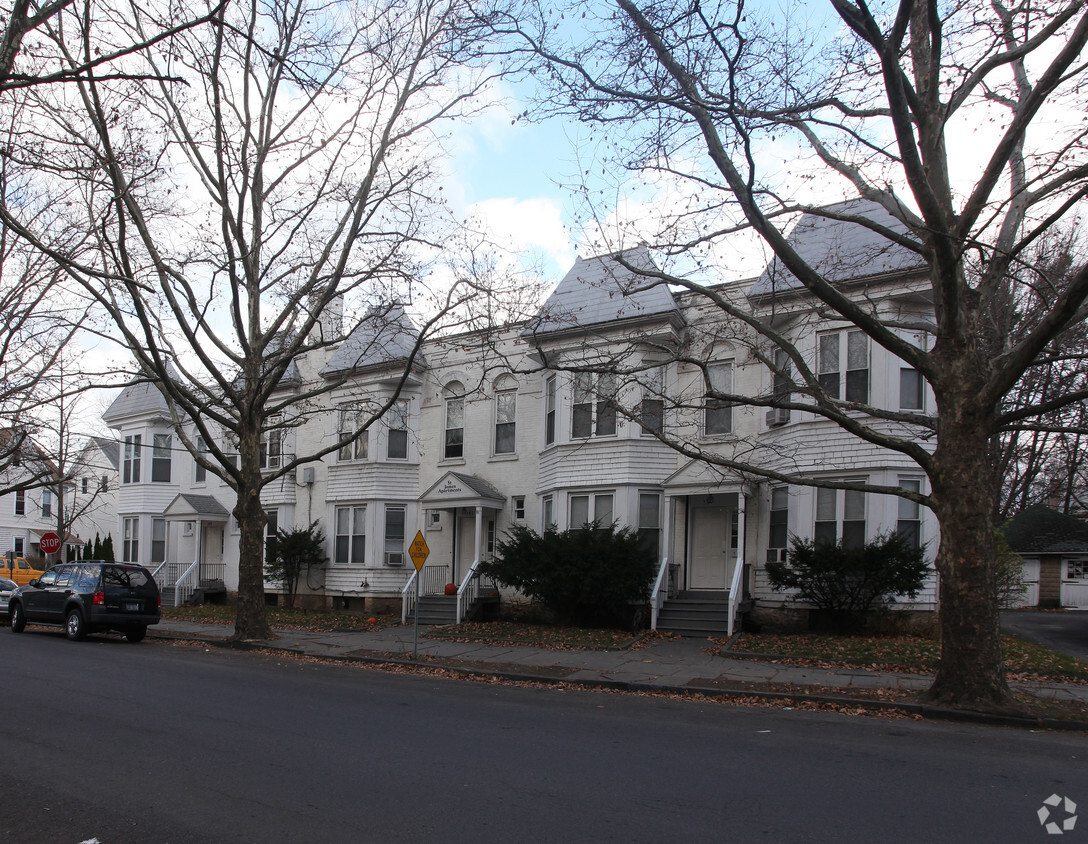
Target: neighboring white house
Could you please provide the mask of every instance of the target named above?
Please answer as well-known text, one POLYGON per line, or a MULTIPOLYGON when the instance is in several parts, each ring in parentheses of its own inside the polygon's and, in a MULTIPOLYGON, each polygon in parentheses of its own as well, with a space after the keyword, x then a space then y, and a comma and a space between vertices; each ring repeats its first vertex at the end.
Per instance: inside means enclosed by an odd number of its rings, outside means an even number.
MULTIPOLYGON (((0 555, 11 557, 25 557, 35 561, 44 561, 39 544, 42 534, 57 530, 58 495, 61 487, 57 480, 57 468, 47 453, 36 445, 29 437, 25 437, 20 445, 18 454, 0 475, 0 488, 10 490, 0 496, 0 555)), ((0 430, 0 442, 6 450, 8 444, 17 434, 10 429, 0 430)))
POLYGON ((117 532, 117 490, 119 478, 120 448, 116 441, 103 437, 91 437, 81 450, 75 461, 71 479, 66 486, 65 512, 72 526, 71 533, 86 542, 93 542, 96 535, 103 540, 117 532))
MULTIPOLYGON (((737 585, 761 608, 781 607, 786 599, 768 586, 763 563, 783 556, 789 534, 864 540, 897 528, 936 549, 936 521, 929 512, 895 496, 777 484, 717 469, 674 451, 652 434, 660 429, 709 451, 759 458, 769 470, 925 490, 925 476, 907 458, 868 445, 810 414, 707 401, 700 367, 668 362, 676 349, 712 363, 708 373, 720 389, 754 396, 778 390, 772 371, 750 353, 751 336, 702 295, 646 285, 611 256, 578 259, 533 320, 498 332, 465 334, 426 341, 396 402, 363 438, 264 491, 271 529, 319 522, 328 539, 328 565, 302 588, 326 603, 361 607, 397 599, 414 571, 406 551, 418 529, 430 548, 426 571, 429 587, 462 582, 474 561, 492 554, 497 536, 514 524, 566 528, 599 519, 635 529, 658 550, 662 589, 737 597, 737 585), (575 372, 596 362, 623 370, 628 376, 575 372)), ((115 540, 117 557, 146 564, 213 565, 229 591, 237 588, 237 542, 230 489, 199 469, 178 443, 160 394, 150 384, 126 388, 104 415, 121 445, 115 540)), ((759 279, 718 285, 714 294, 761 315, 773 314, 775 327, 799 347, 823 383, 860 402, 905 412, 932 409, 932 398, 919 375, 847 323, 825 320, 792 278, 773 264, 759 279)), ((271 437, 262 452, 272 469, 289 455, 306 454, 336 441, 369 408, 391 398, 418 335, 402 310, 377 321, 364 320, 332 351, 299 360, 285 388, 333 374, 350 378, 326 399, 327 411, 310 416, 287 437, 271 437)), ((805 215, 791 234, 793 246, 851 294, 872 303, 880 313, 919 323, 931 311, 924 277, 910 253, 881 243, 865 229, 805 215)), ((935 609, 938 594, 932 582, 913 607, 935 609)), ((653 268, 646 249, 623 253, 624 261, 653 268)))

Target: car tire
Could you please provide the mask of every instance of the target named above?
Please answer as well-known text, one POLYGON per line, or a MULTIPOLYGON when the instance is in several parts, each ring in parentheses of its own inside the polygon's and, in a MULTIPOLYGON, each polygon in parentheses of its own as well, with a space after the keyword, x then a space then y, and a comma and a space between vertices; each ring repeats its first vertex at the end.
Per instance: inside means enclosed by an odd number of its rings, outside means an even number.
POLYGON ((147 626, 140 626, 129 628, 123 631, 126 640, 132 643, 138 643, 144 639, 147 631, 147 626))
POLYGON ((26 623, 25 614, 20 603, 16 603, 9 608, 10 622, 10 627, 13 632, 20 633, 24 631, 26 623))
POLYGON ((77 609, 72 609, 66 614, 65 627, 65 631, 68 638, 73 641, 79 641, 85 638, 87 633, 86 625, 81 612, 77 609))

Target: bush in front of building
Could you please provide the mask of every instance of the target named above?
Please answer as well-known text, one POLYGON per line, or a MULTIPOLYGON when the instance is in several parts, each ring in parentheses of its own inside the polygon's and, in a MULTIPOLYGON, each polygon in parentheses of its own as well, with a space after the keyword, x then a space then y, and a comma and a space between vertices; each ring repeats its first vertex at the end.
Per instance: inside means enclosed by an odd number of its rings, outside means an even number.
POLYGON ((267 539, 265 572, 268 579, 280 585, 285 591, 285 606, 293 608, 300 578, 312 568, 323 565, 328 559, 325 553, 325 538, 316 521, 304 528, 281 529, 267 539))
POLYGON ((828 616, 835 632, 850 632, 864 626, 864 616, 871 611, 886 608, 900 596, 915 599, 920 592, 930 571, 923 547, 913 547, 903 533, 893 532, 880 535, 861 547, 845 547, 842 542, 818 542, 793 536, 787 562, 767 562, 766 571, 772 588, 776 591, 793 590, 798 598, 828 616))
POLYGON ((481 572, 506 586, 515 588, 553 613, 558 621, 579 626, 606 626, 629 627, 636 607, 648 599, 656 569, 653 553, 637 534, 626 528, 593 523, 584 527, 562 531, 549 529, 541 536, 528 527, 516 525, 497 543, 495 559, 481 564, 481 572))

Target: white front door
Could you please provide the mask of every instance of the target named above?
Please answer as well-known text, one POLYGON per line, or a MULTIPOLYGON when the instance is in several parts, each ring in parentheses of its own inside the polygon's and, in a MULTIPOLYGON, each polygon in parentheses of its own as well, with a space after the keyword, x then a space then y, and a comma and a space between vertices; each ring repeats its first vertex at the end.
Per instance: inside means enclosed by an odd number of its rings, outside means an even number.
POLYGON ((735 562, 735 553, 731 546, 731 529, 733 512, 731 508, 716 506, 699 506, 692 509, 691 548, 688 588, 695 590, 725 590, 729 588, 735 562))
POLYGON ((205 525, 204 530, 204 539, 201 560, 203 565, 208 566, 221 564, 223 560, 224 540, 223 525, 205 525))
POLYGON ((452 581, 460 585, 461 579, 465 576, 476 557, 475 535, 476 525, 474 513, 457 515, 457 549, 455 556, 453 575, 452 581))

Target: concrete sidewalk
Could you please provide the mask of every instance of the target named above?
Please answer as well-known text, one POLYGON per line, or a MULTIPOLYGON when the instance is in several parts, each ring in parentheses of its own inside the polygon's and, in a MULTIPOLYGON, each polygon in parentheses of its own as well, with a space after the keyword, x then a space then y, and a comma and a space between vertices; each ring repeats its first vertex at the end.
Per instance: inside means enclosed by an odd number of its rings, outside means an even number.
MULTIPOLYGON (((770 697, 814 698, 867 706, 885 705, 859 693, 882 689, 915 692, 929 687, 931 675, 877 672, 856 668, 823 669, 782 665, 766 661, 722 656, 706 639, 648 639, 635 648, 611 650, 550 650, 545 648, 457 642, 426 637, 426 627, 420 627, 419 661, 426 665, 547 683, 563 682, 636 690, 718 694, 749 694, 770 697)), ((383 663, 413 661, 413 627, 409 625, 326 634, 280 629, 275 641, 250 645, 320 657, 383 663)), ((152 636, 193 639, 224 644, 233 632, 233 627, 165 619, 148 631, 152 636)), ((1016 688, 1039 697, 1060 701, 1088 701, 1088 685, 1050 683, 1016 683, 1016 688)), ((917 704, 895 706, 932 715, 940 711, 917 704)))

